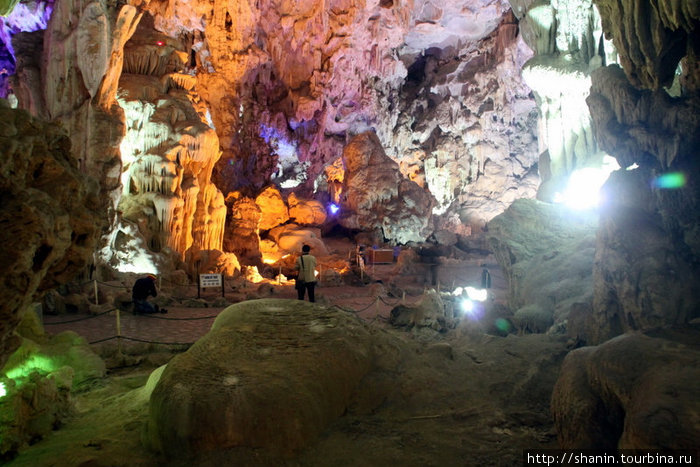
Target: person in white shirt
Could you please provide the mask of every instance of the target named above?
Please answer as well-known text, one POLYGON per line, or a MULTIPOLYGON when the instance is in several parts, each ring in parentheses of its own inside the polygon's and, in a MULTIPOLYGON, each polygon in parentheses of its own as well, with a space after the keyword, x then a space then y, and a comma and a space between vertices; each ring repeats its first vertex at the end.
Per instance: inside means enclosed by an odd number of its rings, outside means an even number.
POLYGON ((309 302, 315 302, 315 298, 314 291, 316 283, 315 271, 316 265, 316 258, 309 253, 311 249, 309 245, 303 245, 302 250, 302 255, 297 259, 296 268, 299 272, 297 279, 296 286, 299 300, 304 300, 305 293, 308 291, 309 302))

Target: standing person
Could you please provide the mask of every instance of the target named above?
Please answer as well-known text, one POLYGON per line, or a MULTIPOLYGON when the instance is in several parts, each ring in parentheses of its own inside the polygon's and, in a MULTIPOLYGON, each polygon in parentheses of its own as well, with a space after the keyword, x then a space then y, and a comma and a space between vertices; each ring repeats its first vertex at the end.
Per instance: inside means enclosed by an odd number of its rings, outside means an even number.
POLYGON ((491 275, 489 271, 486 267, 486 264, 482 264, 482 268, 481 288, 484 289, 490 289, 491 287, 492 280, 491 279, 491 275))
POLYGON ((156 280, 156 275, 150 274, 145 277, 138 279, 134 284, 132 291, 132 298, 134 306, 134 313, 143 313, 147 314, 154 313, 167 313, 167 310, 163 309, 159 309, 158 305, 153 304, 147 300, 149 296, 157 297, 157 293, 155 284, 156 280))
POLYGON ((308 291, 309 301, 311 302, 315 302, 314 290, 316 283, 315 271, 316 265, 316 258, 309 253, 311 249, 309 245, 303 245, 302 250, 302 255, 297 259, 296 268, 299 272, 296 286, 299 300, 304 300, 305 291, 308 291))

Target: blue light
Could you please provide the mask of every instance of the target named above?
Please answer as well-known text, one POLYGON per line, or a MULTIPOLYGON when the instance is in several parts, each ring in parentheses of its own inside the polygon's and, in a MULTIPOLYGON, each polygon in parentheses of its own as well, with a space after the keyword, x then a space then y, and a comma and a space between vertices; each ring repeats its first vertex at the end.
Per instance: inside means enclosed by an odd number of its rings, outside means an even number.
POLYGON ((333 203, 332 202, 329 206, 329 209, 332 215, 336 214, 339 210, 341 208, 337 205, 333 203))

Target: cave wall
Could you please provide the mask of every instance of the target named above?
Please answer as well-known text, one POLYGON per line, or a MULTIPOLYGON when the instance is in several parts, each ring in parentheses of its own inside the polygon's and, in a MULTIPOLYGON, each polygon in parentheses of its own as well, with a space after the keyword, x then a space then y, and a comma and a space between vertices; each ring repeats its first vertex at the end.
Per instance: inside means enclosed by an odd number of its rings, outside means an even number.
MULTIPOLYGON (((349 0, 324 2, 162 2, 131 2, 117 6, 105 2, 59 1, 46 32, 15 34, 17 68, 11 91, 19 98, 20 105, 43 117, 63 121, 76 145, 83 169, 101 180, 109 228, 105 233, 101 260, 113 268, 162 269, 170 257, 185 259, 196 250, 223 248, 224 198, 234 191, 253 198, 270 185, 305 199, 329 202, 333 189, 325 169, 340 162, 344 147, 354 135, 375 131, 388 157, 399 166, 401 179, 414 182, 434 202, 426 226, 421 222, 416 231, 386 237, 390 240, 438 238, 452 243, 478 229, 519 197, 533 197, 538 185, 536 111, 530 91, 517 71, 532 54, 519 35, 518 23, 504 0, 485 0, 475 5, 462 1, 370 2, 349 0), (189 157, 187 148, 202 147, 201 154, 189 157), (169 100, 170 112, 153 108, 169 100), (136 80, 133 75, 145 75, 160 79, 136 80), (184 160, 197 161, 198 168, 188 167, 184 160), (187 132, 196 142, 184 143, 187 132)), ((378 222, 361 228, 381 231, 378 222)))
POLYGON ((100 231, 103 217, 99 209, 97 181, 81 173, 71 150, 71 141, 60 127, 30 116, 28 112, 10 109, 3 100, 0 110, 0 244, 3 266, 0 272, 0 288, 3 298, 0 308, 0 367, 20 342, 13 332, 20 320, 20 313, 27 308, 38 295, 70 280, 91 261, 100 231))
POLYGON ((587 101, 592 114, 599 145, 617 159, 622 169, 612 175, 603 189, 607 202, 601 212, 594 266, 594 296, 593 311, 587 324, 591 342, 601 342, 614 335, 630 330, 686 323, 699 316, 700 230, 698 167, 698 149, 700 142, 700 91, 697 58, 700 51, 700 7, 697 2, 617 2, 595 1, 601 11, 605 34, 611 37, 619 51, 622 67, 610 66, 595 71, 592 75, 592 89, 587 101))
MULTIPOLYGON (((213 179, 224 194, 242 189, 247 196, 254 196, 270 184, 324 201, 331 197, 325 169, 338 161, 346 144, 355 135, 374 130, 388 156, 400 166, 402 177, 414 181, 437 200, 430 230, 457 229, 462 220, 479 227, 505 208, 515 198, 534 195, 537 185, 536 112, 529 88, 523 84, 517 70, 531 54, 518 35, 517 24, 504 1, 485 1, 467 8, 466 2, 391 2, 334 1, 328 2, 213 2, 210 7, 205 4, 178 2, 151 2, 147 7, 154 16, 156 30, 191 43, 191 60, 196 70, 202 98, 207 104, 224 153, 214 169, 213 179)), ((367 224, 368 231, 381 226, 367 224)))

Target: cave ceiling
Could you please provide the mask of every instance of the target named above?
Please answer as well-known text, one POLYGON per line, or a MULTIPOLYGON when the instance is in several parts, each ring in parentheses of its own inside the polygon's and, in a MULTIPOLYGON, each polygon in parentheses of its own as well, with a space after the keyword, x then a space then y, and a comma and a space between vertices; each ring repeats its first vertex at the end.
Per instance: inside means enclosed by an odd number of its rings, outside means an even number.
POLYGON ((98 180, 106 214, 105 260, 113 263, 116 241, 127 251, 143 251, 142 265, 152 264, 161 251, 175 251, 181 259, 194 250, 219 250, 232 243, 225 232, 238 205, 248 205, 271 186, 283 197, 341 205, 336 221, 347 228, 379 231, 389 241, 398 243, 433 238, 454 239, 479 229, 520 197, 549 199, 575 169, 600 164, 604 154, 595 138, 587 102, 593 69, 620 61, 631 84, 655 90, 676 85, 695 89, 698 9, 697 2, 581 1, 534 2, 517 0, 315 1, 171 1, 89 2, 80 0, 2 4, 10 14, 2 20, 3 92, 40 117, 61 122, 68 132, 81 167, 98 180), (369 178, 392 186, 362 187, 363 175, 343 176, 343 164, 358 157, 351 141, 369 132, 376 135, 371 151, 386 174, 369 178), (398 214, 381 220, 377 208, 398 214), (676 72, 679 61, 686 71, 676 72))

